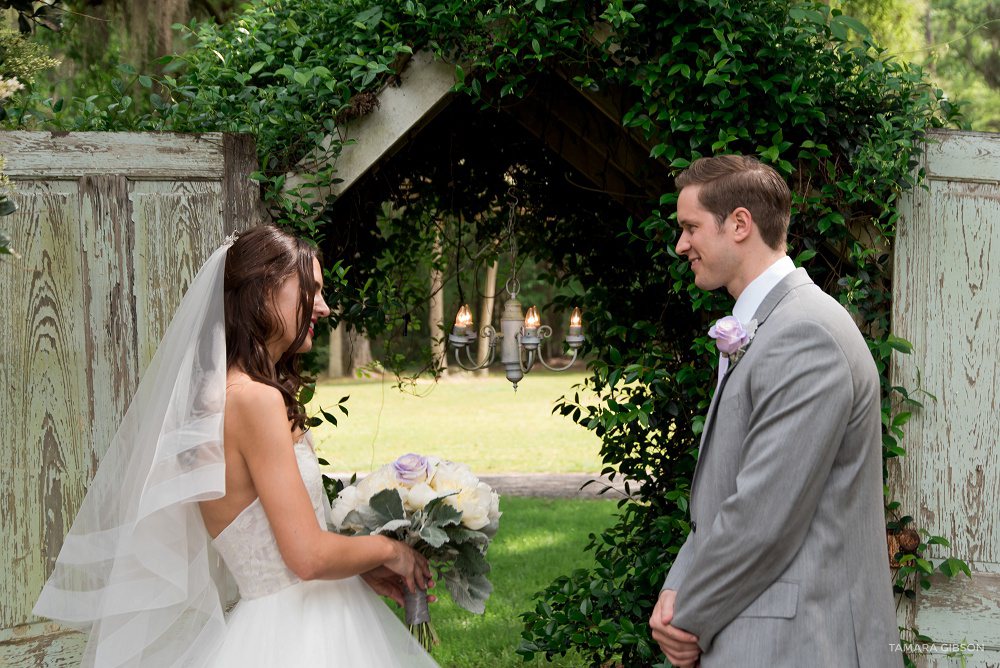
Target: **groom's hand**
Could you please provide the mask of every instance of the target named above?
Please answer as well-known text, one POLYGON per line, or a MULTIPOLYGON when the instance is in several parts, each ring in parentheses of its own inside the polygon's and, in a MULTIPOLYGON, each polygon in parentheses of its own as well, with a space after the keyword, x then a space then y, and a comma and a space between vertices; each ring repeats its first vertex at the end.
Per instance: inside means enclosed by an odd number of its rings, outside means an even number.
POLYGON ((678 668, 688 668, 697 664, 701 652, 697 636, 672 626, 674 603, 676 596, 676 591, 667 589, 661 592, 650 619, 650 625, 653 637, 672 665, 678 668))

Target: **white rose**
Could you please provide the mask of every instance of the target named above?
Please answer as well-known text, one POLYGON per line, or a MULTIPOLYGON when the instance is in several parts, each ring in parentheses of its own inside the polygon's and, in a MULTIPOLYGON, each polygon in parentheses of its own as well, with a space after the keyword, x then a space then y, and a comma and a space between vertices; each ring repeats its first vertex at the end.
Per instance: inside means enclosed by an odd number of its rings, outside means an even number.
POLYGON ((498 520, 502 514, 499 509, 499 494, 494 491, 490 491, 490 507, 488 513, 490 522, 498 520))
POLYGON ((467 465, 442 461, 435 471, 430 483, 431 487, 437 491, 439 495, 456 492, 460 492, 465 489, 473 488, 480 482, 467 465))
POLYGON ((490 510, 493 502, 492 497, 494 493, 489 486, 484 483, 479 483, 475 486, 464 489, 456 496, 448 498, 444 503, 449 503, 462 512, 462 524, 473 530, 479 530, 487 526, 490 522, 490 510))
POLYGON ((354 486, 348 486, 343 489, 334 501, 331 510, 331 523, 338 529, 344 528, 358 530, 364 527, 352 525, 348 527, 343 526, 344 520, 351 511, 357 509, 358 499, 358 489, 354 486))
POLYGON ((411 512, 421 510, 431 501, 441 495, 425 482, 421 482, 414 485, 409 491, 408 496, 404 504, 406 510, 411 512))
POLYGON ((385 489, 397 489, 402 492, 401 485, 385 466, 371 473, 360 481, 357 486, 358 490, 358 502, 368 504, 372 496, 385 489))

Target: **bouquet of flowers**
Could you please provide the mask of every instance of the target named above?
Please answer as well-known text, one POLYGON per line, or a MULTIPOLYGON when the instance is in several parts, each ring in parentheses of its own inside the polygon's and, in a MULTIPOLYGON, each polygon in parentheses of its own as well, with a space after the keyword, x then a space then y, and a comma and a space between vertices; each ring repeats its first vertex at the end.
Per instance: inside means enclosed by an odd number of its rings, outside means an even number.
MULTIPOLYGON (((500 515, 498 494, 474 475, 468 466, 429 456, 408 454, 378 469, 356 484, 343 488, 333 502, 331 519, 334 530, 345 535, 383 534, 404 541, 426 557, 444 580, 454 602, 470 612, 482 614, 493 588, 487 577, 491 569, 485 557, 488 545, 497 532, 500 515)), ((439 643, 429 617, 426 592, 409 593, 404 599, 406 624, 425 648, 439 643)))

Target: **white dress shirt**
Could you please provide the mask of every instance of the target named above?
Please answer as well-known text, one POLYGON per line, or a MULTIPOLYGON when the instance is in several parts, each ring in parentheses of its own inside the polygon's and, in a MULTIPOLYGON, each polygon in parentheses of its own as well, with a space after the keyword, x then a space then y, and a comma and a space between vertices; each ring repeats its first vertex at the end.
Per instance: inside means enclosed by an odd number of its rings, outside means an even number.
POLYGON ((784 277, 793 272, 796 268, 791 258, 786 255, 775 262, 765 270, 746 287, 737 300, 733 310, 733 315, 745 325, 753 318, 756 311, 766 296, 784 277))
MULTIPOLYGON (((782 279, 795 270, 795 265, 791 258, 786 255, 775 262, 747 285, 737 300, 733 310, 733 315, 745 326, 752 320, 756 311, 766 296, 782 279)), ((728 368, 728 359, 720 354, 718 370, 718 387, 728 368)))

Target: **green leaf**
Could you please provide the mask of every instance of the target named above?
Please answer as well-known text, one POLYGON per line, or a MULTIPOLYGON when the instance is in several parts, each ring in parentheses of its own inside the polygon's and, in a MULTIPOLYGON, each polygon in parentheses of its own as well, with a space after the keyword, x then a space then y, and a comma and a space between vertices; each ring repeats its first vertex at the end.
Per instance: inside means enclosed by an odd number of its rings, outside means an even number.
POLYGON ((255 74, 261 70, 265 67, 266 63, 262 61, 259 61, 252 64, 248 71, 251 75, 255 74))
POLYGON ((397 490, 393 489, 384 489, 372 496, 367 505, 379 516, 381 525, 391 520, 405 519, 405 514, 400 496, 397 490))
POLYGON ((321 407, 320 412, 325 420, 335 426, 337 426, 338 422, 336 417, 330 413, 326 411, 321 407))
POLYGON ((131 75, 136 75, 136 70, 131 64, 122 63, 117 66, 118 70, 126 74, 131 75))
POLYGON ((960 572, 964 572, 967 576, 971 578, 971 569, 965 562, 959 559, 953 557, 947 559, 939 565, 938 570, 949 577, 956 577, 960 572))
POLYGON ((860 21, 852 17, 844 15, 840 15, 831 19, 834 21, 842 24, 862 36, 871 36, 871 34, 867 27, 860 21))
POLYGON ((435 548, 438 548, 444 545, 448 539, 448 534, 442 529, 432 526, 424 526, 420 531, 419 536, 431 546, 435 548))
POLYGON ((463 513, 451 505, 446 503, 440 503, 431 507, 431 511, 427 511, 429 520, 439 527, 444 527, 459 524, 463 513))

